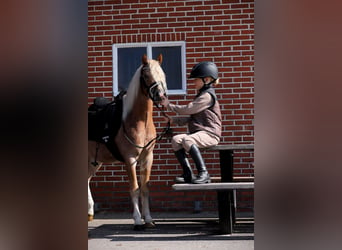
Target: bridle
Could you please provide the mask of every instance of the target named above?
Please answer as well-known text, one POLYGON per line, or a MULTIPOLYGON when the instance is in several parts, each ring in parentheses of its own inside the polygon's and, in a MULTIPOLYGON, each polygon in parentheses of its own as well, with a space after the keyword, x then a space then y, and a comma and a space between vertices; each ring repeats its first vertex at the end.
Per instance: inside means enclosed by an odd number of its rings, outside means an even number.
POLYGON ((145 149, 150 146, 152 142, 161 140, 166 134, 170 134, 171 133, 170 124, 170 119, 166 113, 165 114, 165 110, 164 106, 160 107, 155 99, 153 92, 154 89, 160 87, 158 86, 162 86, 164 93, 166 92, 163 83, 160 81, 156 81, 151 84, 152 85, 147 85, 146 81, 143 76, 143 73, 145 69, 146 68, 143 68, 148 66, 143 66, 141 70, 140 83, 140 85, 144 93, 151 99, 153 103, 156 107, 162 114, 164 116, 169 119, 165 127, 161 133, 154 138, 149 141, 146 145, 142 146, 135 144, 133 140, 128 137, 124 124, 123 125, 123 129, 125 138, 127 139, 129 143, 136 147, 136 148, 145 149))
POLYGON ((144 92, 148 93, 146 95, 152 100, 155 105, 157 101, 156 99, 155 101, 155 97, 153 93, 154 89, 159 87, 160 86, 162 87, 164 94, 166 91, 162 81, 153 81, 151 85, 147 85, 145 78, 143 76, 144 71, 145 71, 148 64, 146 65, 145 65, 141 68, 140 83, 141 88, 143 88, 143 92, 144 92))
POLYGON ((143 73, 146 66, 143 66, 141 70, 140 83, 141 88, 144 88, 143 92, 144 92, 148 93, 146 95, 151 99, 153 103, 162 114, 164 116, 168 118, 168 117, 165 112, 165 108, 164 107, 160 107, 157 102, 158 102, 155 98, 153 94, 153 91, 154 89, 159 87, 160 85, 162 88, 164 93, 166 93, 163 82, 161 81, 154 81, 151 85, 147 85, 146 81, 143 76, 143 73))

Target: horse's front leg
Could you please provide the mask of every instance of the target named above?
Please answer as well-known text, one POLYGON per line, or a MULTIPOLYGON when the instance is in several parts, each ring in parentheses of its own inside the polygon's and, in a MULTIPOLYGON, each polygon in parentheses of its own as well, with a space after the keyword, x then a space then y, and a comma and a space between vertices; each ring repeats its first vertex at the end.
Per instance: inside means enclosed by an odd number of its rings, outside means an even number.
POLYGON ((153 160, 153 155, 151 151, 147 156, 144 161, 141 162, 140 171, 141 193, 140 191, 141 198, 142 210, 142 214, 146 224, 144 225, 147 227, 154 227, 155 225, 150 213, 149 196, 149 184, 151 171, 153 160))
POLYGON ((129 164, 127 164, 127 172, 129 180, 130 186, 130 191, 131 199, 133 207, 133 211, 134 229, 137 230, 142 230, 144 225, 139 208, 139 198, 140 192, 137 179, 136 171, 136 167, 137 163, 135 159, 131 159, 129 164))

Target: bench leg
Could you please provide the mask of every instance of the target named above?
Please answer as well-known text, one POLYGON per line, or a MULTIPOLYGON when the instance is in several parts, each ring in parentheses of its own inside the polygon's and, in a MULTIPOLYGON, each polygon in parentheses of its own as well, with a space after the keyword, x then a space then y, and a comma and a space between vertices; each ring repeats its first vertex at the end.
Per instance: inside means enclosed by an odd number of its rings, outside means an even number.
POLYGON ((236 190, 233 190, 231 194, 231 204, 232 214, 233 228, 236 223, 236 207, 237 197, 236 192, 237 194, 236 190))
POLYGON ((219 191, 217 192, 218 200, 218 206, 219 220, 220 232, 223 234, 232 234, 233 230, 233 225, 232 216, 233 218, 231 202, 232 198, 232 192, 230 191, 219 191))
MULTIPOLYGON (((218 202, 219 216, 221 232, 225 234, 232 234, 233 230, 233 224, 235 221, 235 211, 233 202, 233 195, 232 191, 218 191, 218 202)), ((221 178, 221 182, 233 182, 233 161, 234 155, 233 150, 220 150, 220 158, 221 178)))

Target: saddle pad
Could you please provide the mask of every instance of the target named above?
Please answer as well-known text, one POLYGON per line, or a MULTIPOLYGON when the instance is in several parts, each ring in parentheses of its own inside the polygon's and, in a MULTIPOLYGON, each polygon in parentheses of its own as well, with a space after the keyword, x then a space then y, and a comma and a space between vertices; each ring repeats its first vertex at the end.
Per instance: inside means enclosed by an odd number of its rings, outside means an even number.
POLYGON ((93 104, 89 106, 88 111, 88 140, 104 143, 116 159, 122 161, 123 159, 116 146, 114 142, 114 139, 121 125, 123 106, 123 102, 122 98, 123 94, 119 94, 113 102, 103 97, 98 97, 95 99, 93 104))

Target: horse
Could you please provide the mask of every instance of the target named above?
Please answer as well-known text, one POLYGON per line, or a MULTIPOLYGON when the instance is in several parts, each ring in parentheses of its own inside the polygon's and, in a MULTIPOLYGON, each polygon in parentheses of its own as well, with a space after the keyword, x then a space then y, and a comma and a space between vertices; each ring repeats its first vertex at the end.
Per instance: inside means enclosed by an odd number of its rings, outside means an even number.
MULTIPOLYGON (((140 230, 150 227, 156 226, 150 214, 149 199, 149 184, 151 171, 153 160, 153 151, 157 137, 152 115, 153 111, 153 105, 158 106, 164 96, 166 96, 167 88, 165 74, 161 67, 162 59, 161 53, 156 60, 148 59, 146 55, 142 55, 142 65, 139 66, 130 82, 126 93, 123 99, 122 122, 116 135, 113 139, 114 143, 122 157, 121 161, 125 163, 125 168, 129 181, 129 189, 133 210, 134 230, 140 230), (136 169, 139 162, 140 168, 140 188, 138 183, 136 169), (141 200, 141 213, 139 209, 139 197, 141 200)), ((89 184, 96 171, 105 163, 114 163, 119 161, 108 149, 105 144, 94 141, 88 140, 88 221, 92 220, 94 215, 94 203, 89 184)))

